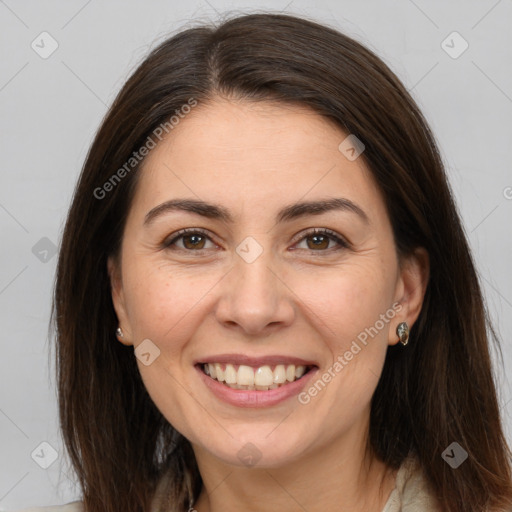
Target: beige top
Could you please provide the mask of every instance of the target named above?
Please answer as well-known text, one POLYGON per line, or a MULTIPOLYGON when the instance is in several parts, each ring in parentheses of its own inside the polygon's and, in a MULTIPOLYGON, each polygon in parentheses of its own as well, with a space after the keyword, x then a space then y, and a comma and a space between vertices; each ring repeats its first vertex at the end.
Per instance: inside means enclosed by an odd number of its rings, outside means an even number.
MULTIPOLYGON (((409 456, 402 464, 397 473, 395 487, 391 493, 382 511, 383 512, 438 512, 433 499, 428 489, 427 484, 420 467, 415 458, 409 456)), ((37 507, 24 509, 16 512, 83 512, 83 506, 81 501, 76 501, 62 506, 37 507)))

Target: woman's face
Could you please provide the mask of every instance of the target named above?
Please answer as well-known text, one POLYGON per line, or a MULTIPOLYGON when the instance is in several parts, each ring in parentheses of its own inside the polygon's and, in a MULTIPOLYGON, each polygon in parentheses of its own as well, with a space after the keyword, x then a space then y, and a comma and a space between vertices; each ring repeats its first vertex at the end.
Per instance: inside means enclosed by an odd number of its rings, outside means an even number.
POLYGON ((124 336, 121 341, 136 348, 137 363, 149 394, 166 419, 192 443, 197 454, 208 454, 229 464, 277 467, 343 440, 357 446, 367 432, 371 397, 378 383, 388 346, 397 343, 396 326, 404 320, 411 325, 418 316, 424 290, 421 258, 411 256, 399 267, 390 223, 382 197, 362 159, 346 148, 348 135, 314 112, 303 108, 268 103, 230 102, 220 100, 194 108, 147 157, 125 227, 120 268, 109 262, 113 286, 113 300, 124 336), (226 379, 231 386, 203 373, 204 363, 210 363, 215 376, 226 379))

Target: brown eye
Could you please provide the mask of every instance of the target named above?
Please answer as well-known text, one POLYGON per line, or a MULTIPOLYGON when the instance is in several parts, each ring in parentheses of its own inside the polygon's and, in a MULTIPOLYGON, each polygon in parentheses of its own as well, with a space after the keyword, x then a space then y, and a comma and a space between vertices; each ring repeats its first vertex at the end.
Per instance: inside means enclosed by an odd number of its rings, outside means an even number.
POLYGON ((163 249, 179 250, 191 252, 208 249, 205 245, 208 241, 212 242, 209 236, 200 230, 196 229, 184 229, 175 234, 170 240, 163 242, 162 247, 163 249))
POLYGON ((319 252, 331 252, 330 249, 337 250, 350 247, 348 243, 333 231, 326 229, 315 229, 308 232, 299 240, 299 244, 306 240, 306 247, 303 249, 319 252), (329 247, 330 242, 334 242, 334 246, 329 247))
POLYGON ((188 249, 202 249, 204 248, 205 238, 203 235, 195 234, 191 234, 193 235, 185 235, 181 237, 183 240, 183 245, 188 249))
POLYGON ((308 242, 308 248, 313 249, 311 250, 323 249, 327 249, 331 240, 330 238, 325 235, 320 235, 316 234, 314 235, 308 235, 308 236, 304 238, 313 243, 309 244, 308 242))

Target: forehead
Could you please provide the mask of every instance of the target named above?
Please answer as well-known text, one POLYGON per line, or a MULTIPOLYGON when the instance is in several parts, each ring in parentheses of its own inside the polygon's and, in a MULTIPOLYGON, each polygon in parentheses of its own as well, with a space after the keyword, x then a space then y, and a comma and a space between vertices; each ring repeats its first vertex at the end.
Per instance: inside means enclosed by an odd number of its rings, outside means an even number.
POLYGON ((261 214, 294 201, 339 196, 344 196, 364 204, 378 215, 385 213, 382 199, 370 173, 361 157, 350 161, 338 147, 349 135, 334 123, 306 107, 279 103, 216 100, 199 106, 182 118, 167 136, 147 156, 143 165, 133 207, 147 210, 174 197, 198 198, 225 204, 231 209, 262 208, 261 214))

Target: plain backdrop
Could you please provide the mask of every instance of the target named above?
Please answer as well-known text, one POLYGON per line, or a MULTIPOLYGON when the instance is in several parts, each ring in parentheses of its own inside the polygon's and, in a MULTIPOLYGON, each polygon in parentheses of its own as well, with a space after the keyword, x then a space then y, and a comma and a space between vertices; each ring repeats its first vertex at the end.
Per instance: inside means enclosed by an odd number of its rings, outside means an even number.
POLYGON ((512 2, 508 0, 448 1, 404 0, 334 0, 257 2, 253 1, 196 0, 108 1, 88 0, 39 2, 0 0, 0 128, 1 132, 0 197, 1 256, 0 269, 1 354, 0 359, 0 510, 13 510, 27 506, 65 503, 79 497, 79 489, 72 484, 58 427, 53 363, 49 364, 48 325, 57 249, 73 188, 96 129, 120 87, 148 51, 171 34, 202 21, 215 21, 228 10, 234 14, 271 10, 305 15, 344 31, 376 52, 395 72, 417 100, 437 138, 476 261, 490 311, 503 340, 504 369, 495 356, 501 408, 508 438, 512 439, 512 390, 507 375, 512 373, 512 272, 510 268, 512 203, 512 2))

